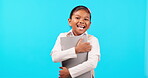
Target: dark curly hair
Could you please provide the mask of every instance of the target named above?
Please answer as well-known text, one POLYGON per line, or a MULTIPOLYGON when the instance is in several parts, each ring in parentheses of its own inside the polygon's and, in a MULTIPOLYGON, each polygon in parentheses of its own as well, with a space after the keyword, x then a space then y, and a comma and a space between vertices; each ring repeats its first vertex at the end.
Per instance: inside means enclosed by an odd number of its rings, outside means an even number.
POLYGON ((89 9, 85 6, 77 6, 73 9, 72 10, 70 14, 70 17, 69 18, 71 19, 74 12, 79 11, 77 10, 82 10, 82 9, 86 11, 86 12, 90 14, 90 21, 91 19, 91 13, 89 9))

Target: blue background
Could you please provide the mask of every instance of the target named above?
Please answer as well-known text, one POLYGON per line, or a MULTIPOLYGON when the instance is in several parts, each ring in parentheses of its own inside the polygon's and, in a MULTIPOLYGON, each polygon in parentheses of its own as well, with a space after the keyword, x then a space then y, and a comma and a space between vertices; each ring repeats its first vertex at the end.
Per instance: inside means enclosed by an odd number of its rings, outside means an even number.
POLYGON ((56 39, 59 33, 66 32, 70 30, 67 19, 68 19, 70 12, 75 6, 80 5, 84 5, 90 8, 92 15, 92 22, 91 27, 88 31, 88 33, 94 35, 99 39, 101 48, 101 60, 98 64, 97 68, 95 70, 96 74, 96 78, 148 78, 148 62, 148 58, 146 57, 148 54, 148 11, 148 0, 0 0, 0 78, 57 78, 59 69, 60 63, 53 63, 50 54, 50 52, 54 45, 56 39))

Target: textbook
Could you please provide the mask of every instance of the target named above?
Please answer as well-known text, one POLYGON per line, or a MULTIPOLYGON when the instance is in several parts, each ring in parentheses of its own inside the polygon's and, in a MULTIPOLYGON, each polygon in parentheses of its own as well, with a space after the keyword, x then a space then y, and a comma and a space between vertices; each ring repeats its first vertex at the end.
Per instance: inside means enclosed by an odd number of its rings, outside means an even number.
MULTIPOLYGON (((60 38, 61 42, 61 49, 63 50, 67 50, 68 49, 76 46, 80 38, 83 38, 83 41, 81 42, 87 42, 87 37, 85 34, 84 36, 80 36, 66 37, 62 37, 60 38)), ((85 53, 79 53, 77 54, 77 58, 71 58, 62 62, 62 66, 65 67, 70 68, 77 65, 82 63, 86 61, 87 61, 88 57, 88 52, 83 52, 85 53)), ((75 78, 91 78, 92 75, 90 70, 89 72, 87 72, 75 78)), ((70 78, 72 77, 67 77, 70 78)))

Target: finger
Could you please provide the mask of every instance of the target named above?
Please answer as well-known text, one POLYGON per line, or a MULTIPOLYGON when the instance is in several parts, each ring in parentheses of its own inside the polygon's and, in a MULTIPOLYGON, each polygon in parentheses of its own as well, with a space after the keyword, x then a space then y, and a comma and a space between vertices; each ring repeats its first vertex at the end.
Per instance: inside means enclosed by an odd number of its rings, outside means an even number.
POLYGON ((64 74, 65 73, 61 72, 60 71, 59 76, 63 76, 64 74))
POLYGON ((63 69, 63 67, 58 67, 61 69, 63 69))
POLYGON ((90 42, 85 42, 85 45, 90 45, 90 42))
POLYGON ((58 72, 61 73, 63 71, 61 70, 58 72))
POLYGON ((86 50, 87 52, 91 51, 91 48, 89 46, 86 50))
POLYGON ((59 75, 61 75, 61 71, 59 71, 59 75))
POLYGON ((59 74, 59 78, 61 75, 62 74, 59 74))
POLYGON ((63 70, 60 70, 59 73, 59 75, 61 75, 63 70))
POLYGON ((59 77, 61 78, 65 78, 64 75, 60 75, 59 77))
POLYGON ((59 76, 63 76, 65 74, 61 74, 60 72, 59 76))
POLYGON ((62 69, 65 69, 67 67, 62 67, 62 69))
POLYGON ((78 46, 81 42, 82 44, 83 39, 84 38, 80 38, 77 44, 78 46))
POLYGON ((88 48, 92 48, 92 45, 88 45, 88 48))
POLYGON ((91 51, 91 48, 89 48, 89 51, 91 51))
POLYGON ((63 78, 63 76, 59 76, 59 78, 63 78))
POLYGON ((89 45, 89 48, 92 49, 92 45, 89 45))

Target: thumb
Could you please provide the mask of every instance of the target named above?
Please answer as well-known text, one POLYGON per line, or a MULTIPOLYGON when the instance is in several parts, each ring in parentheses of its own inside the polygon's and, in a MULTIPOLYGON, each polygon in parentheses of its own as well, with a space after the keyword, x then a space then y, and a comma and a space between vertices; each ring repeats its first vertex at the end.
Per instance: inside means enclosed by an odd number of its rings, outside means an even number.
POLYGON ((81 42, 82 44, 83 38, 80 38, 78 42, 77 43, 78 46, 81 42))

